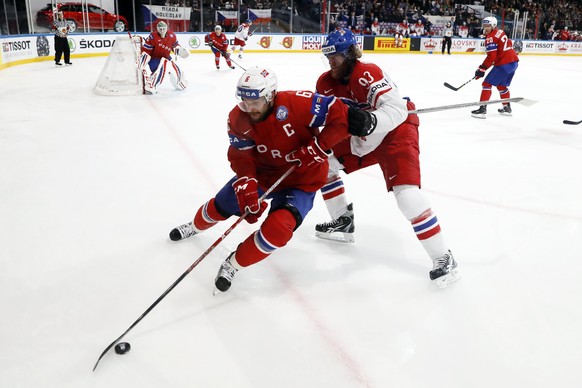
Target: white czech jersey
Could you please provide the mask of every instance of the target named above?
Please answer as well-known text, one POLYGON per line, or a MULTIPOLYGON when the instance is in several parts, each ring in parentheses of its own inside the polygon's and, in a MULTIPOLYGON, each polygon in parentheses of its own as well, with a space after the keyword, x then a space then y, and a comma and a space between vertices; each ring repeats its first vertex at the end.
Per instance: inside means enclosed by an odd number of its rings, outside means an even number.
POLYGON ((242 23, 238 28, 234 35, 234 37, 241 40, 245 40, 247 39, 249 35, 249 31, 250 27, 247 23, 242 23))

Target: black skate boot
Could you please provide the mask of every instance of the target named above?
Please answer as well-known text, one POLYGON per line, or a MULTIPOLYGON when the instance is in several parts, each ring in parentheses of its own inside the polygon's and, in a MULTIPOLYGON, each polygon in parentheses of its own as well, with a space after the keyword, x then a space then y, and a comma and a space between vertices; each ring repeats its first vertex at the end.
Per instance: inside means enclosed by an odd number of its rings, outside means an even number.
POLYGON ((431 280, 434 281, 439 288, 444 288, 460 278, 457 271, 457 264, 455 260, 451 251, 449 249, 448 253, 438 258, 433 260, 433 267, 429 274, 431 280))
POLYGON ((194 235, 198 233, 194 230, 193 223, 191 222, 188 223, 184 224, 177 227, 171 230, 169 234, 170 239, 173 241, 179 241, 185 239, 194 235))
POLYGON ((354 243, 354 234, 355 228, 354 221, 353 204, 348 204, 347 211, 338 218, 326 223, 316 224, 316 237, 329 240, 350 243, 354 243))
POLYGON ((230 261, 236 252, 232 252, 222 264, 219 270, 215 279, 215 288, 222 292, 226 292, 231 287, 232 281, 235 275, 238 270, 231 265, 230 261))
POLYGON ((504 104, 503 107, 498 109, 498 113, 505 116, 512 116, 512 110, 509 102, 508 104, 504 104))
POLYGON ((479 109, 471 111, 471 113, 472 117, 482 119, 486 119, 487 107, 486 105, 481 105, 479 108, 479 109))

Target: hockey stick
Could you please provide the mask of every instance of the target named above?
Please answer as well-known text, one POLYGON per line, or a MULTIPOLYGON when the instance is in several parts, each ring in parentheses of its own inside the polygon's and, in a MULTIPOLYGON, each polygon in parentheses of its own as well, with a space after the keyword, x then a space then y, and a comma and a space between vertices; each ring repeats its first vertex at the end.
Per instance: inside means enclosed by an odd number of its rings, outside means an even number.
MULTIPOLYGON (((153 304, 148 307, 136 321, 122 334, 107 346, 103 352, 102 352, 94 366, 93 371, 96 369, 100 361, 109 350, 119 341, 133 328, 152 310, 189 274, 204 258, 230 234, 233 229, 237 226, 248 216, 249 212, 245 211, 207 250, 177 279, 174 282, 164 293, 159 296, 153 304)), ((265 199, 279 184, 295 170, 296 165, 293 165, 275 182, 263 194, 259 199, 259 203, 265 200, 265 199)))
POLYGON ((475 77, 472 78, 458 87, 455 87, 450 84, 446 82, 445 81, 444 86, 454 91, 457 91, 475 79, 475 77))
POLYGON ((563 124, 572 125, 578 125, 582 123, 582 120, 578 121, 564 120, 563 119, 563 124))
POLYGON ((513 102, 521 104, 526 106, 530 106, 538 102, 537 101, 528 99, 521 97, 515 97, 513 98, 501 99, 497 100, 485 101, 481 101, 449 105, 439 106, 437 107, 409 110, 408 113, 413 113, 417 114, 442 111, 467 107, 485 105, 500 103, 508 103, 513 102))

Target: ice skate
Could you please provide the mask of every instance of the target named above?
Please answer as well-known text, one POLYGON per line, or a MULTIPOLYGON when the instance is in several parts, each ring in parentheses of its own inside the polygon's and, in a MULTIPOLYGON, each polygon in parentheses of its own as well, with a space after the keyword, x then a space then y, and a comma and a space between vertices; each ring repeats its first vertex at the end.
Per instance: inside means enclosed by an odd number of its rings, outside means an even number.
POLYGON ((198 233, 194 230, 193 223, 191 222, 188 223, 184 224, 177 227, 171 230, 169 234, 170 239, 173 241, 179 241, 185 239, 194 235, 198 233))
POLYGON ((220 66, 218 65, 216 65, 216 69, 219 70, 220 68, 220 66))
POLYGON ((242 54, 239 54, 238 57, 239 59, 243 59, 242 54))
POLYGON ((353 205, 349 204, 346 212, 336 219, 326 223, 316 224, 316 237, 323 239, 341 242, 352 243, 354 242, 354 233, 355 229, 354 220, 353 205))
POLYGON ((456 261, 454 259, 452 252, 449 250, 446 254, 438 258, 433 260, 433 267, 429 274, 431 280, 440 288, 444 288, 448 286, 460 278, 458 274, 456 261))
POLYGON ((503 105, 503 107, 498 109, 498 113, 501 115, 506 116, 512 116, 512 110, 509 102, 505 105, 503 105))
POLYGON ((235 66, 234 65, 230 65, 231 70, 232 69, 235 69, 235 66))
POLYGON ((486 105, 481 105, 478 109, 471 111, 471 113, 472 117, 482 119, 486 119, 487 107, 486 105))
POLYGON ((219 270, 215 279, 215 285, 216 289, 213 294, 216 295, 218 291, 222 292, 226 292, 231 287, 232 281, 235 275, 238 270, 231 265, 230 261, 236 252, 232 252, 222 264, 219 270))

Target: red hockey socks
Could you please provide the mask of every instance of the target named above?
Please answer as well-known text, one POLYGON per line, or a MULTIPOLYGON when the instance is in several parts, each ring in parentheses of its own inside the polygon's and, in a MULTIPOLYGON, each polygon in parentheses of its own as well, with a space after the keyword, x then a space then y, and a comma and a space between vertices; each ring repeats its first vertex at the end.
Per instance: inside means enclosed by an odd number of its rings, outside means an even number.
POLYGON ((252 234, 238 247, 235 255, 237 263, 242 267, 246 267, 256 263, 264 259, 277 249, 286 245, 293 235, 293 231, 296 225, 296 221, 293 215, 287 210, 283 209, 279 209, 269 214, 261 226, 259 230, 252 234))

